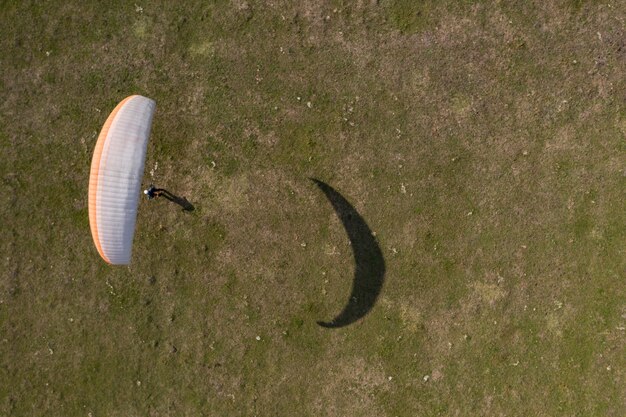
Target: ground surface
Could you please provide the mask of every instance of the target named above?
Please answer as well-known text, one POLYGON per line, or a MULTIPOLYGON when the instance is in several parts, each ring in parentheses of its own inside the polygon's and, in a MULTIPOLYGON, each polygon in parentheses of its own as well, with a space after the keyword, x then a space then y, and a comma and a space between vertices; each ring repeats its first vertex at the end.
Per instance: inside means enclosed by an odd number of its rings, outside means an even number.
POLYGON ((0 1, 0 414, 15 416, 622 416, 626 415, 626 30, 624 1, 290 1, 241 2, 134 2, 0 1), (87 215, 87 187, 91 155, 99 130, 116 103, 130 94, 144 94, 158 102, 144 179, 190 199, 196 211, 186 214, 167 201, 141 202, 131 267, 105 266, 92 244, 87 215), (375 233, 387 265, 383 289, 371 312, 358 322, 339 329, 320 328, 315 321, 330 321, 348 301, 355 266, 347 235, 327 199, 307 177, 318 177, 344 195, 375 233))

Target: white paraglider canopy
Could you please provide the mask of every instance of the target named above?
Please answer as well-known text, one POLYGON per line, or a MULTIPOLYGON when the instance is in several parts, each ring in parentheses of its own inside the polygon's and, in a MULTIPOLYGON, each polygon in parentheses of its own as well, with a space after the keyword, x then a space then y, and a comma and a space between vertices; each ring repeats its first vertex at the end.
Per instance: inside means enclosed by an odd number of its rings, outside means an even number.
POLYGON ((93 156, 90 175, 88 200, 90 225, 95 245, 102 258, 108 263, 117 265, 130 263, 140 190, 148 141, 156 103, 151 99, 134 94, 120 102, 106 120, 97 141, 93 156))

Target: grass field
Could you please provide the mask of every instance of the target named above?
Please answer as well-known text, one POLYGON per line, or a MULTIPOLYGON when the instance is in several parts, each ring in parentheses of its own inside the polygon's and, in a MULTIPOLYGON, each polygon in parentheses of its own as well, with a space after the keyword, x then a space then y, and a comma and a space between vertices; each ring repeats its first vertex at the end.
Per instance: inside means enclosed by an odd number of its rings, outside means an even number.
POLYGON ((625 1, 338 0, 286 1, 128 2, 1 0, 0 17, 0 416, 626 416, 626 5, 625 1), (130 94, 146 95, 157 102, 144 180, 188 198, 196 208, 189 214, 167 201, 141 200, 131 266, 111 268, 100 259, 92 242, 87 215, 87 186, 92 153, 100 127, 116 104, 130 94), (317 325, 338 315, 350 296, 355 264, 346 232, 328 200, 308 177, 318 178, 343 194, 375 234, 385 261, 384 286, 370 313, 351 325, 332 329, 317 325))

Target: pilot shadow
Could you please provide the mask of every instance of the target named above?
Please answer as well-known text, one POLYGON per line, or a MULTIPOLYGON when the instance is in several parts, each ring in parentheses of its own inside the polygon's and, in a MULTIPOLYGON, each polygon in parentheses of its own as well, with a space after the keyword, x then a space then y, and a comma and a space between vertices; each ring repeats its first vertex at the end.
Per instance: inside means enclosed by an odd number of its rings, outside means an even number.
POLYGON ((184 197, 180 197, 173 194, 167 190, 163 189, 159 189, 159 195, 176 204, 180 206, 183 211, 192 211, 196 208, 184 197))
POLYGON ((325 195, 331 204, 347 233, 353 252, 355 263, 355 270, 352 289, 349 300, 341 312, 330 322, 317 322, 320 326, 328 328, 338 328, 346 326, 355 322, 366 315, 373 307, 382 289, 385 273, 385 262, 380 248, 371 230, 365 221, 352 205, 338 192, 329 185, 315 178, 310 178, 325 195))

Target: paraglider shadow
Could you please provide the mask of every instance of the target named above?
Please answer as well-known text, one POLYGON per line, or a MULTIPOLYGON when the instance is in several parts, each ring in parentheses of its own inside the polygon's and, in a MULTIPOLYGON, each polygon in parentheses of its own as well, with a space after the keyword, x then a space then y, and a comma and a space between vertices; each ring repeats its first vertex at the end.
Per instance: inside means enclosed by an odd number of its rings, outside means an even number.
POLYGON ((353 282, 352 291, 348 302, 341 312, 330 322, 317 321, 320 326, 328 328, 337 328, 346 326, 365 316, 373 307, 381 291, 383 285, 385 272, 385 262, 381 250, 368 225, 351 204, 338 192, 326 183, 314 178, 310 178, 326 196, 346 230, 353 252, 355 263, 355 272, 353 282))
POLYGON ((163 197, 172 202, 182 207, 183 211, 193 211, 194 207, 186 198, 177 196, 173 194, 167 190, 163 189, 158 189, 158 195, 163 197))

